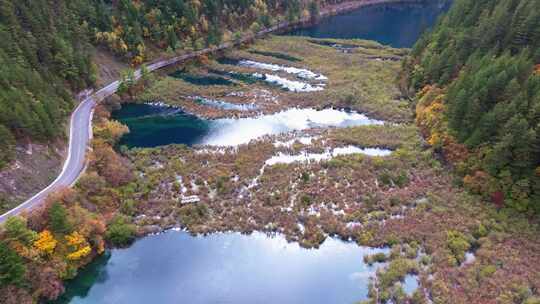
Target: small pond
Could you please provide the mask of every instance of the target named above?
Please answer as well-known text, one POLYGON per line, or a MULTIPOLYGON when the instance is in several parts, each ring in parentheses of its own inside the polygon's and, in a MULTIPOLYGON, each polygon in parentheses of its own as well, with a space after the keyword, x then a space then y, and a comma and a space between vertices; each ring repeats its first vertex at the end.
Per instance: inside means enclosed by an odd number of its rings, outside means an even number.
POLYGON ((250 118, 206 120, 193 115, 187 114, 179 109, 164 106, 145 104, 128 104, 113 113, 113 118, 120 121, 129 127, 130 133, 122 137, 119 144, 131 147, 152 147, 170 144, 184 144, 188 145, 201 144, 220 146, 233 146, 247 143, 252 140, 267 135, 318 127, 345 127, 363 125, 383 124, 382 121, 371 119, 360 113, 342 111, 334 109, 317 110, 313 109, 291 109, 278 113, 250 118))
POLYGON ((428 1, 422 4, 389 4, 364 7, 348 13, 323 19, 316 25, 295 30, 287 35, 306 36, 317 38, 356 39, 361 39, 374 40, 386 45, 400 48, 405 47, 412 47, 418 39, 423 31, 432 26, 436 21, 439 15, 449 9, 451 1, 440 0, 438 1, 428 1))
POLYGON ((165 233, 141 239, 128 249, 114 249, 108 255, 97 260, 84 269, 77 278, 67 284, 66 293, 56 303, 86 304, 127 303, 175 303, 206 304, 210 303, 261 304, 352 304, 367 297, 369 277, 374 275, 377 265, 367 266, 363 261, 363 256, 389 250, 363 247, 329 238, 316 250, 303 249, 296 243, 289 243, 281 236, 268 236, 259 232, 244 236, 238 233, 213 234, 208 236, 192 236, 186 232, 170 231, 165 233))

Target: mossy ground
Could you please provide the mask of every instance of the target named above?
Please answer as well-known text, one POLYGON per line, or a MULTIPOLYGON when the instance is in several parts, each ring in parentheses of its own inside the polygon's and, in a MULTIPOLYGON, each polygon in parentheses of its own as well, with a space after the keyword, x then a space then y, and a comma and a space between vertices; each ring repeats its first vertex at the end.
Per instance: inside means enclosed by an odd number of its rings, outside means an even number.
MULTIPOLYGON (((368 113, 375 118, 398 122, 410 121, 411 115, 408 103, 401 96, 395 84, 396 76, 401 66, 398 60, 405 54, 403 50, 386 47, 373 42, 358 40, 347 40, 346 43, 356 47, 345 53, 335 47, 318 44, 311 39, 299 37, 272 36, 267 39, 259 40, 252 46, 228 52, 224 56, 229 59, 245 59, 291 67, 304 68, 329 77, 324 91, 301 93, 292 92, 251 79, 243 80, 226 74, 233 71, 247 77, 255 72, 264 72, 281 76, 294 80, 293 76, 284 72, 263 71, 229 64, 221 64, 214 59, 203 60, 203 64, 198 63, 180 68, 187 73, 200 76, 222 77, 231 80, 234 85, 196 85, 173 76, 166 76, 176 71, 169 70, 138 98, 143 101, 163 101, 169 104, 178 105, 193 113, 210 118, 233 116, 252 116, 258 113, 272 113, 292 107, 310 107, 319 108, 333 106, 368 113), (189 96, 201 96, 236 103, 254 102, 261 107, 255 111, 224 111, 195 103, 189 96), (286 60, 288 55, 296 60, 286 60)), ((329 40, 333 43, 346 42, 338 40, 329 40)), ((306 81, 315 84, 321 81, 306 81)))
MULTIPOLYGON (((402 50, 389 49, 374 43, 359 41, 346 41, 359 47, 347 51, 311 42, 306 38, 274 36, 258 42, 249 48, 226 54, 231 58, 248 58, 260 61, 307 68, 327 76, 329 80, 325 90, 313 93, 292 93, 258 83, 250 85, 239 83, 235 86, 196 86, 171 77, 159 79, 141 98, 146 100, 158 99, 190 109, 184 96, 197 95, 237 102, 242 100, 228 97, 231 92, 244 92, 245 96, 262 89, 280 102, 276 107, 260 102, 269 113, 293 106, 306 107, 341 106, 368 113, 374 117, 400 123, 339 129, 317 129, 266 137, 235 148, 169 146, 150 149, 134 149, 126 153, 133 163, 138 179, 128 186, 131 200, 130 211, 141 232, 148 232, 158 226, 162 228, 185 226, 195 234, 229 230, 248 232, 256 230, 283 233, 290 241, 297 241, 307 247, 317 247, 327 236, 336 236, 370 246, 392 246, 392 253, 384 259, 388 264, 379 271, 371 286, 370 303, 430 303, 527 303, 534 300, 540 288, 540 246, 538 222, 507 210, 499 210, 455 185, 449 171, 438 161, 435 153, 424 145, 416 127, 410 120, 411 113, 406 102, 401 99, 395 83, 401 62, 394 60, 404 54, 402 50), (295 154, 322 151, 327 148, 351 145, 366 147, 383 147, 395 150, 389 157, 374 157, 359 155, 342 156, 322 162, 264 165, 266 160, 280 152, 295 154), (397 283, 410 273, 418 274, 421 287, 412 295, 406 295, 397 283), (277 146, 273 143, 289 140, 309 135, 315 139, 309 146, 298 141, 289 146, 277 146), (194 205, 181 203, 182 196, 197 195, 200 201, 194 205), (268 56, 269 52, 286 54, 302 61, 290 61, 281 56, 268 56), (475 255, 474 259, 465 259, 466 253, 475 255)), ((211 61, 202 67, 193 67, 191 72, 203 73, 211 69, 225 69, 224 65, 211 61)), ((210 110, 192 108, 195 112, 212 117, 227 116, 231 113, 216 112, 208 114, 210 110)), ((227 65, 227 69, 243 72, 251 70, 227 65)))

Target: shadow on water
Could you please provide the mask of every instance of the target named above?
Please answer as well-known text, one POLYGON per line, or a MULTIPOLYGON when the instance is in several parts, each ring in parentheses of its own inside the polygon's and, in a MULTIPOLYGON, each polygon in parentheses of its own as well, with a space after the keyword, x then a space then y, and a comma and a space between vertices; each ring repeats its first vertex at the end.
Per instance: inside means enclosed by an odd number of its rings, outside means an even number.
POLYGON ((268 57, 272 57, 285 60, 294 62, 298 62, 302 61, 302 59, 286 54, 277 52, 273 52, 254 50, 248 51, 253 54, 260 55, 268 57))
POLYGON ((242 82, 246 84, 254 84, 258 82, 261 82, 259 78, 255 77, 251 74, 245 73, 231 72, 214 69, 210 69, 209 72, 220 75, 228 77, 242 82))
MULTIPOLYGON (((272 114, 237 119, 229 118, 210 120, 198 118, 198 117, 184 112, 179 109, 161 105, 141 104, 126 104, 119 111, 114 111, 112 117, 129 126, 130 132, 122 137, 119 144, 131 147, 153 147, 171 144, 181 144, 188 145, 203 144, 219 146, 234 146, 247 143, 263 136, 313 128, 336 127, 346 127, 364 125, 383 124, 383 121, 372 119, 361 113, 344 111, 330 108, 321 110, 310 108, 299 109, 293 108, 272 114)), ((255 107, 256 105, 247 104, 243 107, 255 107)))
POLYGON ((48 302, 50 304, 66 304, 71 302, 75 298, 86 298, 89 294, 92 287, 98 284, 104 284, 109 279, 109 275, 107 271, 107 265, 112 256, 110 252, 106 251, 103 255, 99 256, 93 261, 85 267, 79 271, 77 277, 72 280, 67 281, 65 285, 66 292, 60 296, 57 300, 48 302))
POLYGON ((154 147, 174 143, 190 145, 198 143, 209 133, 210 127, 210 121, 198 118, 197 116, 186 113, 177 108, 157 106, 144 104, 125 104, 119 111, 114 111, 112 117, 129 126, 130 132, 122 137, 119 143, 120 146, 125 145, 129 147, 154 147))
POLYGON ((199 75, 191 74, 181 70, 169 74, 169 76, 180 79, 192 84, 202 86, 220 85, 224 86, 228 86, 235 85, 235 83, 225 78, 219 76, 211 75, 199 75))
POLYGON ((405 47, 412 47, 424 31, 434 25, 439 15, 449 9, 451 1, 434 1, 424 4, 391 4, 377 5, 366 7, 347 13, 323 19, 318 24, 304 28, 297 29, 284 35, 305 36, 316 38, 357 39, 375 40, 382 44, 400 48, 405 47))

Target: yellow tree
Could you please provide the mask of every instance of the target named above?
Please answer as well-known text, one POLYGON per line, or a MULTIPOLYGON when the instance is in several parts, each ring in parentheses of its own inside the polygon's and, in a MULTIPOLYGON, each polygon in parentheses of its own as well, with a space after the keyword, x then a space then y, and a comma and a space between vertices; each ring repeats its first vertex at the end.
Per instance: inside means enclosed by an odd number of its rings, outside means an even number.
POLYGON ((79 260, 89 255, 91 251, 91 248, 83 235, 76 231, 75 231, 65 237, 68 245, 74 250, 68 254, 67 258, 72 261, 79 260))
POLYGON ((43 253, 47 255, 51 255, 56 247, 57 243, 57 241, 49 230, 44 230, 38 234, 38 238, 37 239, 34 243, 34 247, 38 249, 41 253, 43 253))

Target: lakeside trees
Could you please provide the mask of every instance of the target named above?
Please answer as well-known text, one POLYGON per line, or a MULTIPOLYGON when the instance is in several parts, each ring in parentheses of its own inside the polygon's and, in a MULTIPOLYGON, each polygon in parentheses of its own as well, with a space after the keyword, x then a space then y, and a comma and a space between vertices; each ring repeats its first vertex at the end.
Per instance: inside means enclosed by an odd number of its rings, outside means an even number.
POLYGON ((115 1, 93 0, 61 0, 52 2, 45 0, 0 0, 0 54, 0 143, 0 169, 14 159, 15 141, 24 139, 46 142, 63 135, 63 121, 73 107, 73 93, 95 85, 97 68, 91 60, 93 46, 103 45, 118 56, 134 65, 139 65, 165 51, 200 49, 237 36, 246 31, 254 31, 273 24, 279 15, 286 16, 291 21, 305 15, 312 0, 179 0, 169 1, 153 0, 141 1, 125 0, 115 1))
POLYGON ((540 212, 540 74, 537 67, 540 62, 540 2, 527 0, 507 0, 485 1, 457 0, 449 12, 430 33, 426 34, 415 46, 410 57, 404 64, 408 77, 409 89, 418 90, 425 88, 418 97, 417 119, 431 143, 440 146, 447 154, 461 145, 472 153, 463 156, 455 163, 458 173, 462 175, 465 186, 490 198, 497 204, 504 203, 519 210, 540 212), (432 110, 437 103, 440 115, 423 115, 423 110, 432 110), (438 93, 434 93, 437 88, 444 88, 438 93), (424 118, 430 117, 431 123, 424 118))

